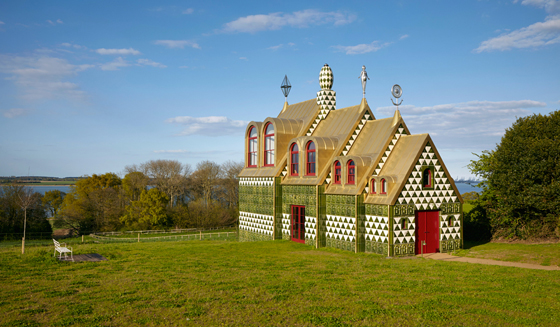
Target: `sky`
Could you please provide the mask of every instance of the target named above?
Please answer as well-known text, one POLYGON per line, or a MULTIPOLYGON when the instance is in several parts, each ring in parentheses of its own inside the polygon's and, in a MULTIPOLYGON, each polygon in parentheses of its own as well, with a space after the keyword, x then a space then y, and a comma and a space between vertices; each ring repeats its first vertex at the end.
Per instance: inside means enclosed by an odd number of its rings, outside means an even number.
POLYGON ((376 118, 392 117, 395 109, 391 102, 391 86, 399 84, 403 91, 400 112, 413 135, 429 132, 452 177, 472 177, 466 165, 483 151, 494 149, 508 127, 520 117, 535 114, 546 114, 560 109, 560 0, 459 1, 141 1, 0 1, 0 176, 82 176, 109 172, 122 173, 125 166, 160 159, 177 160, 194 168, 201 161, 243 161, 244 133, 248 122, 277 116, 285 102, 280 86, 286 74, 293 86, 287 100, 291 104, 313 99, 320 88, 318 79, 321 67, 327 62, 332 69, 338 109, 359 104, 362 97, 360 74, 362 65, 366 66, 369 79, 365 97, 376 118))

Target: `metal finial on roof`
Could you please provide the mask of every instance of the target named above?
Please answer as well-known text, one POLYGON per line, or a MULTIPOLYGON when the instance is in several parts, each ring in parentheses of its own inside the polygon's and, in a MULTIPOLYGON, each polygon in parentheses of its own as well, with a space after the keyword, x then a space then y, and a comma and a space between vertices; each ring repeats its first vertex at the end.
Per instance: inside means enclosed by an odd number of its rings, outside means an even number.
POLYGON ((286 74, 281 85, 281 89, 287 101, 287 98, 289 93, 291 89, 291 85, 287 77, 287 75, 286 74))
POLYGON ((365 65, 362 66, 362 71, 359 78, 361 79, 362 86, 363 90, 363 98, 365 98, 365 92, 367 80, 369 80, 369 78, 367 74, 365 65))
POLYGON ((396 101, 396 103, 394 102, 392 98, 391 99, 393 105, 397 106, 397 110, 398 110, 398 106, 402 104, 403 100, 399 101, 398 99, 402 96, 402 89, 398 84, 394 84, 391 90, 392 95, 395 97, 396 101))

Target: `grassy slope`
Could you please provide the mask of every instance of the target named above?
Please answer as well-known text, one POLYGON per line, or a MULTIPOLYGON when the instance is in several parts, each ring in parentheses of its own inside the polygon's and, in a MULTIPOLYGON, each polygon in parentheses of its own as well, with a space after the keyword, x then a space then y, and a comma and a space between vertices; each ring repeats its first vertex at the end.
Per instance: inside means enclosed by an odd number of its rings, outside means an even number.
MULTIPOLYGON (((519 262, 542 265, 555 265, 560 266, 560 243, 545 244, 499 243, 492 242, 483 244, 470 243, 466 240, 465 245, 465 249, 453 253, 456 255, 477 258, 489 259, 505 261, 519 262)), ((474 207, 471 203, 465 202, 463 206, 465 215, 474 207)))
POLYGON ((209 241, 118 244, 88 244, 74 246, 75 253, 100 253, 110 261, 90 263, 60 263, 52 259, 52 247, 33 247, 22 257, 17 248, 0 249, 0 325, 101 326, 141 325, 246 326, 291 326, 452 325, 538 325, 555 326, 560 324, 560 276, 557 272, 416 259, 386 259, 378 255, 355 254, 328 249, 315 250, 308 246, 286 241, 247 243, 209 241))

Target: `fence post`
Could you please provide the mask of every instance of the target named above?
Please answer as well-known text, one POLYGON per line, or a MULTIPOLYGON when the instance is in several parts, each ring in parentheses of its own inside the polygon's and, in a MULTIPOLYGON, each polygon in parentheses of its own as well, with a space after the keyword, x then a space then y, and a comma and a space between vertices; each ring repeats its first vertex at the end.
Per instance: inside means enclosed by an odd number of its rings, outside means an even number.
POLYGON ((84 235, 82 235, 82 244, 84 241, 84 235))
POLYGON ((202 231, 200 231, 200 241, 202 238, 202 231))
POLYGON ((140 233, 138 233, 138 242, 140 242, 140 233))

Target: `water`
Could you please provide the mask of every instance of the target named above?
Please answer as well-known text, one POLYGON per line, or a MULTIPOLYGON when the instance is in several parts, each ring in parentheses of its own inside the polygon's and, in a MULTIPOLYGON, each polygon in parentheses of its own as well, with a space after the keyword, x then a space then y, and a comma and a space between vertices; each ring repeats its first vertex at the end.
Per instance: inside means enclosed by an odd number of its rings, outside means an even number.
MULTIPOLYGON (((70 191, 70 187, 68 186, 29 186, 32 187, 35 192, 38 192, 44 195, 46 191, 59 190, 62 192, 69 193, 70 191)), ((456 185, 460 194, 463 194, 469 192, 475 191, 480 193, 483 189, 463 183, 456 183, 456 185)))
POLYGON ((70 187, 68 186, 59 186, 55 185, 49 186, 40 186, 32 185, 34 186, 30 186, 34 191, 44 195, 46 191, 60 190, 60 191, 68 194, 70 191, 70 187))
POLYGON ((468 192, 472 192, 474 191, 480 193, 482 192, 482 189, 474 186, 469 185, 471 184, 461 183, 456 183, 457 188, 460 194, 463 194, 468 192))

